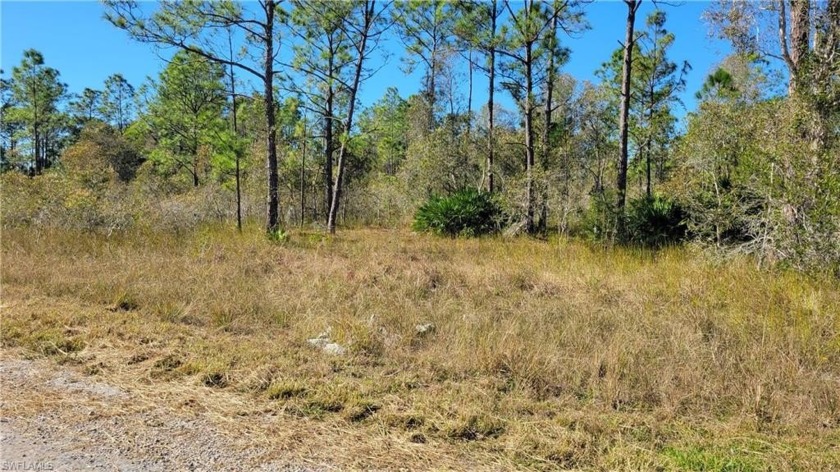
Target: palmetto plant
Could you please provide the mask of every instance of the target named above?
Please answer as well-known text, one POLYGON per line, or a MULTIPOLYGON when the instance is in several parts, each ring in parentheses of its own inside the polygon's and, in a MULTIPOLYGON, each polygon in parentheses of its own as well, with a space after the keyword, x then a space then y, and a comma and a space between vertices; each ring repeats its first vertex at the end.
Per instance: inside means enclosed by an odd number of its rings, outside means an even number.
POLYGON ((415 216, 413 228, 418 231, 427 231, 442 235, 471 237, 496 232, 500 227, 502 216, 501 208, 492 194, 479 192, 474 189, 468 188, 459 191, 449 196, 433 196, 419 208, 415 216))

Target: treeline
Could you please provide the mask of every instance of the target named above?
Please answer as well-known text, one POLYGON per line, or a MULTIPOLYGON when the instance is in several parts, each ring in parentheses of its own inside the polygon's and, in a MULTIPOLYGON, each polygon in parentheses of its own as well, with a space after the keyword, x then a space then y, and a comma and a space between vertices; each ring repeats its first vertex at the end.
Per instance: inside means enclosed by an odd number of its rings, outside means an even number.
POLYGON ((425 201, 450 195, 492 194, 500 224, 509 232, 578 234, 604 241, 656 245, 692 240, 716 249, 754 254, 762 260, 822 271, 840 270, 840 65, 840 0, 711 3, 705 17, 714 31, 733 45, 734 52, 709 74, 693 109, 679 122, 689 63, 670 52, 675 39, 662 9, 636 19, 641 1, 624 0, 626 39, 598 71, 599 83, 581 81, 562 71, 572 51, 562 45, 566 34, 586 34, 586 3, 558 0, 287 2, 264 1, 252 5, 232 2, 170 2, 150 11, 131 1, 104 1, 106 19, 136 40, 177 50, 158 77, 135 87, 116 74, 101 86, 73 96, 38 52, 30 50, 2 83, 1 162, 4 174, 4 225, 80 221, 82 226, 119 227, 158 219, 170 227, 214 217, 234 221, 265 215, 265 229, 275 236, 290 225, 322 225, 332 233, 338 224, 406 224, 425 201), (405 69, 422 71, 421 92, 405 99, 392 87, 372 106, 359 108, 358 92, 381 65, 386 41, 401 41, 405 69), (501 95, 512 99, 514 110, 498 106, 501 95), (472 99, 480 87, 487 102, 472 99))

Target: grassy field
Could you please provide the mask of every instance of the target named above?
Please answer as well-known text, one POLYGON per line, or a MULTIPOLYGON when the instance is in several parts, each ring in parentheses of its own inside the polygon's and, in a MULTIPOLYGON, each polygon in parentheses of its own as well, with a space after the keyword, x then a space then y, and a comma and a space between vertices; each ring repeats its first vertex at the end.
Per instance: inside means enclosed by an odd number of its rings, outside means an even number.
POLYGON ((716 263, 682 248, 654 252, 597 248, 569 240, 494 239, 452 240, 386 230, 346 230, 334 238, 295 232, 283 243, 269 242, 255 227, 240 235, 229 229, 208 228, 184 234, 97 235, 59 230, 7 229, 2 234, 2 346, 11 355, 47 357, 107 382, 164 399, 188 390, 233 433, 244 432, 290 454, 311 454, 327 440, 330 460, 340 468, 666 470, 840 470, 840 283, 790 273, 762 271, 746 260, 716 263), (333 356, 306 341, 323 333, 348 351, 333 356), (250 421, 249 415, 269 412, 279 418, 274 426, 250 421), (296 425, 294 436, 282 425, 296 425), (422 323, 434 326, 419 334, 422 323))

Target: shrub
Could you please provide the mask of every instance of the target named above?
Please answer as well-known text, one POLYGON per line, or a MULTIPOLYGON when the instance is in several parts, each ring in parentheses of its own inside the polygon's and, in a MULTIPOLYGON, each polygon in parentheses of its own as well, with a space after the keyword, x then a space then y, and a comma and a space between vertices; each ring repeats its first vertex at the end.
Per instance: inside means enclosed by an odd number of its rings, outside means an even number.
POLYGON ((679 242, 685 237, 686 227, 684 222, 685 216, 683 210, 673 199, 660 195, 635 199, 630 201, 626 217, 627 235, 630 242, 652 247, 660 247, 665 245, 679 242))
POLYGON ((581 212, 578 220, 573 227, 571 233, 585 238, 592 241, 610 241, 613 237, 615 232, 616 214, 614 205, 615 197, 614 193, 609 191, 604 191, 592 195, 587 206, 581 212))
POLYGON ((433 196, 417 210, 412 228, 418 231, 427 231, 442 235, 471 237, 495 232, 499 230, 502 217, 502 210, 495 198, 490 193, 483 193, 467 188, 445 197, 433 196))

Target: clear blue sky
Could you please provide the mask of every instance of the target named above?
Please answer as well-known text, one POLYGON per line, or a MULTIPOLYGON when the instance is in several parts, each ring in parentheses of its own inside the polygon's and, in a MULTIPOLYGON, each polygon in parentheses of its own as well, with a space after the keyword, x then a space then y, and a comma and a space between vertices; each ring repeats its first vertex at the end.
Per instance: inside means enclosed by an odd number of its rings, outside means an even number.
MULTIPOLYGON (((159 53, 150 45, 135 43, 123 32, 115 28, 102 18, 103 7, 96 1, 14 1, 0 0, 0 65, 8 77, 12 67, 18 64, 25 49, 33 48, 42 52, 48 65, 59 70, 63 81, 69 85, 70 91, 78 93, 86 87, 101 88, 106 77, 114 73, 121 73, 136 87, 148 76, 156 76, 164 64, 159 54, 169 56, 166 52, 159 53)), ((690 110, 694 105, 694 95, 713 66, 723 58, 728 50, 727 44, 707 38, 708 27, 701 19, 702 12, 710 5, 707 1, 687 1, 678 6, 662 6, 668 13, 667 27, 677 35, 671 58, 676 61, 688 60, 694 68, 687 77, 687 88, 683 98, 690 110)), ((587 18, 592 27, 577 38, 563 37, 563 41, 572 51, 570 61, 564 70, 577 78, 595 80, 594 73, 623 39, 626 8, 621 1, 598 1, 586 7, 587 18)), ((386 46, 392 54, 387 64, 362 89, 362 101, 366 106, 379 98, 388 86, 396 86, 404 97, 416 92, 420 84, 420 72, 407 76, 400 69, 401 49, 395 39, 386 46)), ((478 105, 486 99, 486 78, 477 74, 474 99, 478 105)), ((651 1, 645 1, 637 20, 637 28, 643 28, 646 14, 654 8, 651 1)))

